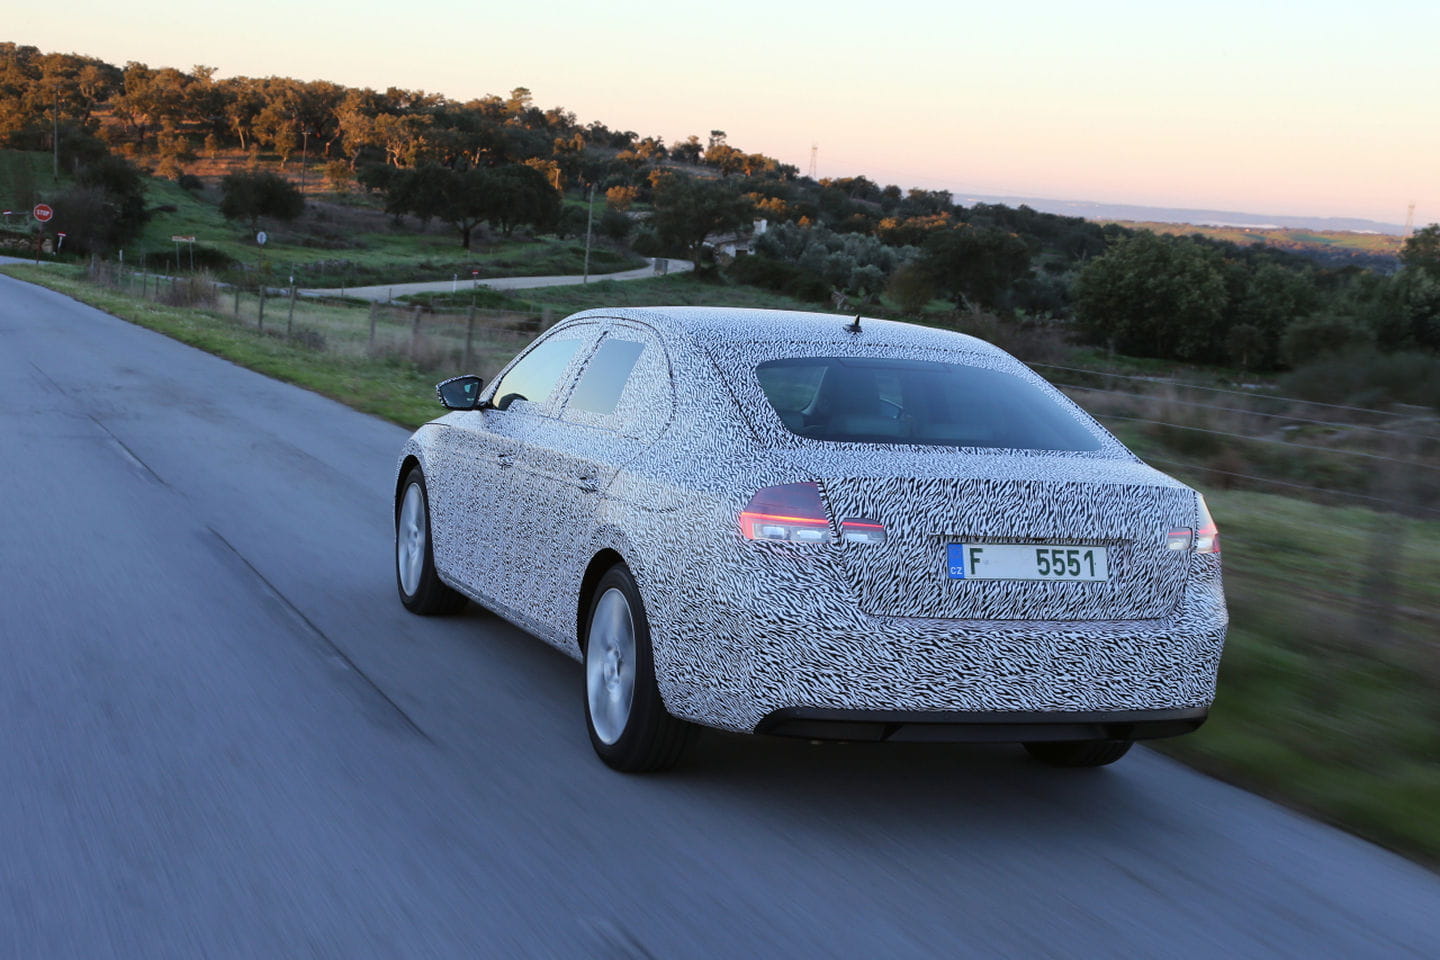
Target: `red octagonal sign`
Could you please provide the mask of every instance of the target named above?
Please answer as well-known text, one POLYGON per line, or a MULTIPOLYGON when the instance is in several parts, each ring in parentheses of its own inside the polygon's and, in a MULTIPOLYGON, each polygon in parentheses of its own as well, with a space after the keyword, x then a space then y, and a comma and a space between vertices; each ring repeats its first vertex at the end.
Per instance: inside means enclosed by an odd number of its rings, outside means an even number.
POLYGON ((46 204, 41 203, 34 206, 32 213, 35 219, 42 223, 50 221, 54 217, 54 212, 52 207, 46 204))

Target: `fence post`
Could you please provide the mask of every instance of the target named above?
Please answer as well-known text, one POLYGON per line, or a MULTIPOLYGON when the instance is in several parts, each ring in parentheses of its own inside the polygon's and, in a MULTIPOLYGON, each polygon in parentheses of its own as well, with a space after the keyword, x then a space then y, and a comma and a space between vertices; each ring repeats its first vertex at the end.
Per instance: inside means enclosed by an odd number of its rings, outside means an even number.
POLYGON ((260 333, 264 333, 264 318, 266 294, 266 289, 262 281, 259 290, 258 329, 260 333))
POLYGON ((469 310, 468 315, 464 353, 461 368, 462 372, 470 370, 472 352, 473 332, 476 316, 476 309, 473 302, 469 310))
POLYGON ((240 300, 241 288, 238 278, 231 280, 234 296, 233 308, 232 313, 238 321, 240 315, 240 300))
POLYGON ((295 308, 296 292, 296 286, 292 283, 289 295, 289 302, 286 332, 287 338, 291 336, 293 331, 293 320, 295 308))
POLYGON ((412 310, 411 331, 410 354, 412 361, 415 359, 418 347, 418 342, 421 314, 421 306, 417 304, 412 310))
POLYGON ((369 315, 369 334, 368 347, 372 352, 375 346, 377 317, 379 303, 371 300, 369 315))

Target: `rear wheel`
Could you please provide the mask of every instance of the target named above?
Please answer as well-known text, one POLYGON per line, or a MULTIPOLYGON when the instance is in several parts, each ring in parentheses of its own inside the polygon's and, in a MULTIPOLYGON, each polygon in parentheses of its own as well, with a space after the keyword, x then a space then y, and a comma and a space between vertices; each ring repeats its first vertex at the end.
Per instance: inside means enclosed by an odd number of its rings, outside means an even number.
POLYGON ((1096 767, 1110 764, 1124 756, 1133 744, 1130 740, 1092 740, 1086 741, 1043 742, 1027 742, 1023 745, 1032 758, 1052 766, 1065 767, 1096 767))
POLYGON ((415 466, 406 475, 397 507, 395 549, 397 584, 402 604, 412 612, 423 615, 444 615, 456 612, 466 605, 466 598, 442 582, 435 571, 431 541, 427 492, 421 467, 415 466))
POLYGON ((598 756, 610 767, 625 772, 648 772, 669 769, 678 761, 694 728, 667 713, 656 685, 648 624, 638 590, 626 566, 617 564, 604 574, 595 588, 586 622, 584 656, 586 690, 585 708, 590 740, 598 756))

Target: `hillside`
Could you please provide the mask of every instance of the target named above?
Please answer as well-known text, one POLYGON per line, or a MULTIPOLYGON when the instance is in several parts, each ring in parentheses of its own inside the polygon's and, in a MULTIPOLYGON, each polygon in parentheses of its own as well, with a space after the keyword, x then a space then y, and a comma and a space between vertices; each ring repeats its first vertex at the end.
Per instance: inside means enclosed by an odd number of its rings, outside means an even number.
POLYGON ((1200 236, 1241 246, 1260 244, 1273 248, 1298 253, 1326 266, 1356 265, 1387 273, 1399 268, 1399 254, 1404 245, 1404 237, 1392 234, 1346 231, 1328 231, 1297 228, 1201 225, 1169 222, 1100 219, 1101 223, 1112 223, 1130 230, 1146 230, 1172 236, 1200 236))

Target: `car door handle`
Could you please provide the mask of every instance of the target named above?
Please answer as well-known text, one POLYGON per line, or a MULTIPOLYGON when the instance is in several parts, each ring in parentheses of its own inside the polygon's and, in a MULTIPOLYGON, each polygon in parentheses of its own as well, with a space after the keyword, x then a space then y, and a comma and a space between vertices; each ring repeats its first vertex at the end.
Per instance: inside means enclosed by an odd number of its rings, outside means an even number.
POLYGON ((495 455, 500 468, 505 469, 514 466, 514 453, 504 452, 495 455))
POLYGON ((576 478, 576 484, 581 491, 587 493, 593 493, 598 491, 598 483, 595 477, 591 476, 580 476, 576 478))

